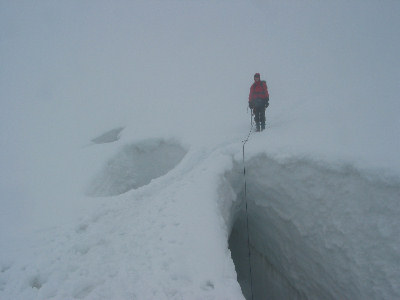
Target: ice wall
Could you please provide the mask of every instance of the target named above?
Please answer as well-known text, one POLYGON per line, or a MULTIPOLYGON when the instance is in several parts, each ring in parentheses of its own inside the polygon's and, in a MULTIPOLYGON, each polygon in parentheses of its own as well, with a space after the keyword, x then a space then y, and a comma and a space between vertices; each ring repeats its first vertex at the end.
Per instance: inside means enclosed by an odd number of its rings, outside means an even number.
MULTIPOLYGON (((247 187, 253 287, 254 299, 394 299, 400 297, 400 239, 398 235, 400 228, 398 217, 400 210, 398 203, 400 196, 400 182, 396 179, 385 177, 378 173, 370 173, 358 170, 346 164, 326 164, 305 159, 294 159, 279 161, 264 155, 258 155, 246 162, 247 187)), ((246 297, 250 300, 250 284, 244 206, 234 212, 235 220, 229 242, 243 292, 246 297)), ((225 176, 238 197, 243 198, 243 179, 240 171, 242 167, 239 163, 235 170, 225 176)))

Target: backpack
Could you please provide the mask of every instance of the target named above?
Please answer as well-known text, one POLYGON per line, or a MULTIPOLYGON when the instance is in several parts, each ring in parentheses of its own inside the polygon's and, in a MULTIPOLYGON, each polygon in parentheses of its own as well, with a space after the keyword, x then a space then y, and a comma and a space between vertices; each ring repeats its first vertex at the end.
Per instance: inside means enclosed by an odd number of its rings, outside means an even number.
MULTIPOLYGON (((263 87, 267 94, 267 99, 269 98, 268 95, 269 96, 268 92, 268 88, 265 80, 260 80, 260 83, 262 87, 263 87)), ((256 95, 255 88, 256 85, 254 83, 252 86, 253 92, 252 90, 253 95, 256 95)))

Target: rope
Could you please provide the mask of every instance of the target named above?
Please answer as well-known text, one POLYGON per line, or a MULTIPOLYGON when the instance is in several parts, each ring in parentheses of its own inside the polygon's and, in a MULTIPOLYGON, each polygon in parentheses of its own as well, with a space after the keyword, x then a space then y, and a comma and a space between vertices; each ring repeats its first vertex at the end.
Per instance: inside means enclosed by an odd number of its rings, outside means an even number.
MULTIPOLYGON (((251 120, 251 127, 249 133, 246 138, 246 139, 242 141, 243 145, 242 149, 243 159, 243 167, 244 187, 244 198, 246 213, 246 221, 247 241, 248 252, 249 262, 250 284, 251 290, 251 299, 253 300, 253 295, 254 297, 253 290, 253 286, 251 260, 250 242, 249 229, 248 211, 247 192, 246 172, 245 161, 245 145, 248 141, 252 132, 253 128, 253 123, 251 120)), ((252 118, 252 113, 251 116, 252 118)))

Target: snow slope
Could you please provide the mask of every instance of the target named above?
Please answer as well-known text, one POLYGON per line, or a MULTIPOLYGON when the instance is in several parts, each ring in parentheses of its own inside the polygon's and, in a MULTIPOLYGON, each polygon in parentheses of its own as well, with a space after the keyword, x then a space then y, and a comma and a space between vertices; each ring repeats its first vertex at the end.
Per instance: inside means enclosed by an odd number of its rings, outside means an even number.
POLYGON ((205 1, 184 3, 172 0, 163 2, 99 1, 95 4, 76 2, 0 2, 0 70, 0 164, 0 299, 249 299, 251 293, 246 239, 243 188, 242 142, 251 128, 246 102, 253 74, 258 71, 268 83, 271 97, 266 132, 251 135, 246 147, 245 160, 254 292, 255 299, 400 299, 400 224, 398 220, 400 194, 399 119, 400 65, 399 3, 393 2, 356 1, 331 3, 238 1, 234 3, 205 1))
MULTIPOLYGON (((153 180, 145 186, 109 199, 83 219, 72 228, 48 230, 29 249, 29 254, 25 253, 16 260, 11 259, 2 262, 2 296, 8 298, 44 299, 57 298, 120 299, 155 299, 172 298, 195 299, 213 298, 218 299, 241 299, 240 288, 236 280, 234 268, 227 245, 228 231, 219 211, 216 193, 220 169, 233 164, 228 157, 217 153, 208 158, 203 151, 188 151, 180 164, 166 175, 153 180), (215 182, 215 187, 210 186, 210 182, 215 182)), ((174 142, 152 141, 135 143, 139 151, 147 151, 147 158, 135 154, 150 166, 153 162, 152 154, 166 158, 169 151, 175 147, 174 142), (170 146, 161 151, 149 153, 148 149, 149 143, 163 143, 170 146)), ((114 166, 114 172, 120 171, 121 177, 124 172, 125 165, 114 166)), ((126 157, 121 151, 118 155, 126 157)), ((131 159, 135 159, 134 152, 131 159)))

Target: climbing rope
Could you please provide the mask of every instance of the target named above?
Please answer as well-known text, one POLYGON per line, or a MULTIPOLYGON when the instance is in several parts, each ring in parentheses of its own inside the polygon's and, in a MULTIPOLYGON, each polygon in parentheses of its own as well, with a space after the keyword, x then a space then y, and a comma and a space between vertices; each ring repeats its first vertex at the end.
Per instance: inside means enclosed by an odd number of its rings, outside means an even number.
MULTIPOLYGON (((245 145, 248 141, 252 132, 253 128, 253 123, 251 118, 251 127, 249 132, 245 140, 242 141, 243 166, 244 187, 244 197, 246 216, 246 221, 247 241, 248 252, 249 262, 250 284, 251 290, 251 299, 253 300, 253 286, 251 260, 250 242, 249 227, 248 212, 247 191, 246 173, 245 160, 245 145)), ((251 116, 252 118, 252 113, 251 116)))

